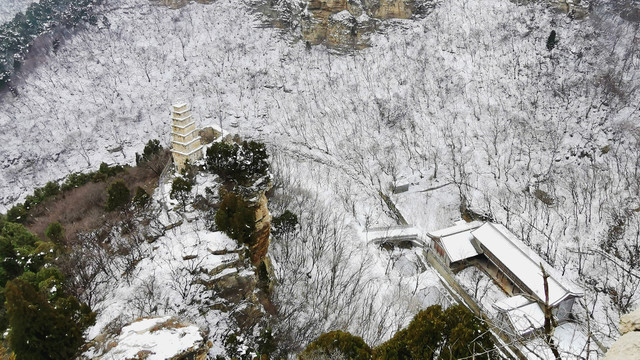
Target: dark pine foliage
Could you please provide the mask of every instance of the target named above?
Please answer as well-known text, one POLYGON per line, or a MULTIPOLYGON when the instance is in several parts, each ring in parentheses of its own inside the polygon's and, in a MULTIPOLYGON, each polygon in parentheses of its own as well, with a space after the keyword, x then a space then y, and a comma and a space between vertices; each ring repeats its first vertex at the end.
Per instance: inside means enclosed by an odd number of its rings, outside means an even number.
POLYGON ((548 50, 549 51, 553 50, 556 45, 559 41, 556 38, 556 31, 554 30, 552 30, 547 40, 546 46, 548 50))
POLYGON ((172 183, 172 187, 170 193, 170 197, 179 201, 182 203, 183 209, 186 208, 186 205, 191 193, 193 186, 193 182, 189 179, 185 177, 176 177, 172 183))
POLYGON ((361 360, 367 360, 372 358, 372 349, 366 344, 362 338, 353 335, 347 332, 337 330, 320 335, 316 340, 309 344, 305 350, 300 355, 300 360, 322 358, 329 358, 335 352, 342 354, 346 359, 361 360))
POLYGON ((136 207, 141 208, 145 208, 149 203, 151 199, 151 197, 142 187, 138 186, 135 191, 134 197, 133 197, 132 201, 135 205, 136 207))
POLYGON ((274 236, 279 236, 284 234, 288 234, 294 232, 298 224, 298 219, 297 215, 286 209, 280 216, 273 218, 272 223, 273 232, 274 236))
POLYGON ((56 244, 60 244, 63 242, 64 238, 64 229, 62 225, 58 222, 54 222, 50 224, 49 224, 45 230, 44 234, 45 234, 46 238, 56 244))
POLYGON ((253 234, 255 230, 255 212, 242 197, 231 192, 223 194, 223 200, 215 216, 215 222, 218 230, 225 232, 229 237, 241 243, 251 245, 253 242, 253 234))
POLYGON ((254 181, 266 175, 267 175, 269 164, 265 145, 254 141, 245 141, 240 144, 228 144, 224 142, 214 143, 207 151, 207 157, 206 161, 208 169, 212 172, 220 176, 224 181, 231 182, 241 185, 249 185, 254 181))
POLYGON ((162 151, 162 147, 159 140, 155 139, 148 141, 143 150, 142 156, 136 152, 136 164, 147 162, 151 160, 158 154, 162 151))
POLYGON ((380 359, 455 359, 473 357, 477 359, 491 359, 494 346, 492 337, 488 330, 487 325, 462 305, 452 306, 443 311, 439 305, 434 305, 418 313, 411 322, 407 328, 400 331, 392 338, 375 349, 373 358, 380 359))
MULTIPOLYGON (((63 274, 52 264, 59 255, 53 243, 39 240, 35 235, 29 232, 20 224, 2 221, 0 233, 0 293, 0 333, 9 328, 9 346, 18 359, 67 359, 74 358, 79 347, 83 342, 83 331, 95 321, 95 314, 85 305, 79 302, 76 298, 65 293, 65 280, 63 274)), ((52 223, 47 230, 48 238, 59 238, 65 236, 62 227, 52 223)))
POLYGON ((86 305, 81 304, 73 297, 59 297, 53 304, 49 302, 45 295, 30 283, 21 279, 16 279, 7 283, 5 291, 7 316, 10 328, 9 341, 11 348, 19 359, 73 359, 84 340, 82 335, 85 328, 94 322, 95 316, 86 305))
POLYGON ((117 209, 122 208, 129 203, 130 199, 130 191, 122 180, 118 180, 109 185, 107 192, 107 196, 105 209, 108 211, 112 211, 117 209))

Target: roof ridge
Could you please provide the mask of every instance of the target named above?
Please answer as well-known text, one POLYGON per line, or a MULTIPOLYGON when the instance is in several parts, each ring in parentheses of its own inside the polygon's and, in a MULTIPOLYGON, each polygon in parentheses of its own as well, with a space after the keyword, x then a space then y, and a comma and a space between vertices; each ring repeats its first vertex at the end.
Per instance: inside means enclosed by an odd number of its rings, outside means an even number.
MULTIPOLYGON (((490 222, 487 222, 490 226, 497 230, 504 238, 512 244, 528 259, 533 263, 540 269, 540 265, 546 265, 545 270, 551 279, 567 293, 572 294, 577 294, 570 290, 567 286, 557 279, 553 275, 548 273, 547 269, 551 269, 555 270, 552 265, 547 262, 538 254, 534 252, 534 250, 529 247, 527 248, 537 256, 538 256, 541 263, 536 263, 527 252, 522 249, 517 243, 513 242, 511 238, 503 233, 500 228, 496 226, 496 224, 490 222)), ((501 224, 497 224, 501 226, 508 231, 510 231, 507 227, 501 224)), ((526 246, 521 240, 517 239, 521 243, 526 246)), ((542 272, 539 274, 542 276, 542 272)))

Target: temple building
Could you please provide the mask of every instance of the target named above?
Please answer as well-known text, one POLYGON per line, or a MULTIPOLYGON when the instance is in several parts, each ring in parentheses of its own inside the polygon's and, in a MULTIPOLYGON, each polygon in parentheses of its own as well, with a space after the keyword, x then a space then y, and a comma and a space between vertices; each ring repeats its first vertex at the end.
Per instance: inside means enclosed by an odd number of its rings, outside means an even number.
POLYGON ((501 224, 475 221, 468 223, 462 221, 452 227, 431 232, 427 234, 431 239, 431 248, 437 259, 454 273, 458 272, 469 266, 474 266, 489 276, 509 297, 492 305, 497 312, 499 319, 512 327, 520 335, 530 334, 543 326, 545 321, 543 306, 551 307, 555 319, 560 323, 570 320, 572 316, 572 310, 575 300, 583 296, 582 290, 574 285, 564 282, 550 265, 501 224), (549 274, 546 286, 542 267, 549 274))

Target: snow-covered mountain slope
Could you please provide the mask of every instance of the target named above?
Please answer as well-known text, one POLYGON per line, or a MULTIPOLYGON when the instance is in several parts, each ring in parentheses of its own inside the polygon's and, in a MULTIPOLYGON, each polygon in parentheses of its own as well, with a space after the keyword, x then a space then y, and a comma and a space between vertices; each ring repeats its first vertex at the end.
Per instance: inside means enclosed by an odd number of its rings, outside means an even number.
MULTIPOLYGON (((102 247, 94 235, 88 234, 84 242, 74 247, 74 255, 84 258, 77 264, 93 275, 83 285, 85 292, 81 295, 82 300, 90 304, 97 315, 96 322, 87 332, 88 347, 82 358, 97 358, 112 359, 130 357, 142 349, 156 353, 156 358, 168 358, 196 345, 204 352, 210 351, 213 356, 224 353, 224 342, 227 336, 239 327, 237 319, 248 313, 261 315, 260 311, 250 312, 261 306, 256 299, 256 273, 249 259, 244 256, 246 250, 225 234, 208 230, 210 219, 197 212, 190 205, 185 209, 176 201, 169 198, 172 179, 168 177, 154 193, 152 203, 145 211, 136 213, 133 232, 122 232, 122 224, 103 230, 109 234, 109 245, 102 247), (155 321, 135 322, 151 316, 155 321), (125 251, 110 251, 118 247, 125 251), (108 259, 101 263, 97 258, 108 259)), ((212 174, 199 176, 192 192, 204 195, 207 187, 216 190, 217 185, 212 174)))
POLYGON ((29 5, 35 1, 31 0, 3 0, 0 4, 0 24, 2 24, 13 19, 16 13, 25 11, 29 5))
POLYGON ((282 163, 281 167, 301 190, 339 212, 349 226, 356 229, 395 223, 378 192, 388 193, 393 180, 406 175, 422 176, 431 188, 451 182, 438 193, 422 192, 403 202, 405 216, 426 231, 447 226, 459 215, 457 208, 461 195, 474 210, 486 213, 505 225, 570 279, 585 287, 585 310, 595 313, 594 330, 604 338, 616 336, 618 313, 638 303, 638 283, 625 266, 634 266, 633 249, 638 246, 639 171, 640 137, 638 130, 639 105, 638 23, 621 18, 614 3, 593 3, 591 15, 579 21, 540 2, 520 5, 504 0, 456 0, 439 2, 431 14, 421 20, 393 21, 370 40, 372 47, 343 56, 319 46, 309 50, 279 30, 265 28, 249 7, 230 0, 220 0, 208 5, 192 4, 176 10, 151 5, 145 0, 110 0, 102 13, 108 20, 72 37, 40 66, 17 81, 18 97, 5 96, 0 104, 0 169, 0 203, 8 206, 35 187, 74 171, 96 168, 100 162, 130 162, 148 139, 159 138, 168 143, 168 104, 177 97, 190 99, 201 125, 218 124, 267 143, 282 163), (551 30, 556 30, 559 42, 551 52, 546 45, 551 30))

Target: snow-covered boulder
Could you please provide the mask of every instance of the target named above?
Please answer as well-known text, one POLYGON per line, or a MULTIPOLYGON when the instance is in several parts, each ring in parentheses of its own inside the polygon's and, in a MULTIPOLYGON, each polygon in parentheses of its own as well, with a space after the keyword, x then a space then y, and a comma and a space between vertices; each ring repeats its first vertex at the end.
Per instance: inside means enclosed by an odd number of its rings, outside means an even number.
POLYGON ((620 322, 620 329, 622 336, 611 346, 606 355, 605 360, 614 360, 633 359, 637 357, 640 352, 640 307, 633 312, 622 316, 620 322))
POLYGON ((623 335, 633 331, 640 331, 640 307, 634 311, 628 314, 622 316, 620 320, 620 331, 623 335))
POLYGON ((606 354, 605 360, 621 360, 636 359, 640 351, 640 332, 631 332, 621 336, 611 347, 606 354))
POLYGON ((192 359, 201 360, 205 359, 210 346, 207 342, 204 334, 197 326, 182 322, 173 316, 140 319, 124 327, 117 336, 98 337, 94 342, 89 350, 83 354, 86 358, 107 360, 108 359, 134 359, 159 360, 170 359, 174 360, 185 359, 192 359))

